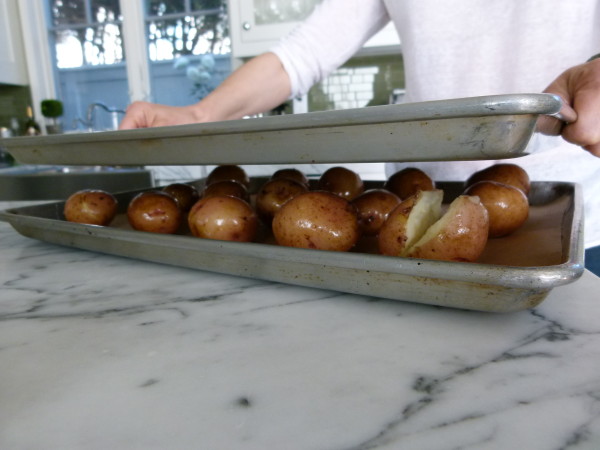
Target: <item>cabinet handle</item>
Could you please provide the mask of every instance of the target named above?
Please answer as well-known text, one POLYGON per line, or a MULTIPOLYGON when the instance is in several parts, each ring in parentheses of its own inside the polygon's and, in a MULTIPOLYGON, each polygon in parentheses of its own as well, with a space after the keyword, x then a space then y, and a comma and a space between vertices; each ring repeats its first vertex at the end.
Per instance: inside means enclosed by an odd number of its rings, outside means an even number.
POLYGON ((251 29, 251 25, 248 21, 244 21, 242 25, 243 30, 247 31, 251 29))

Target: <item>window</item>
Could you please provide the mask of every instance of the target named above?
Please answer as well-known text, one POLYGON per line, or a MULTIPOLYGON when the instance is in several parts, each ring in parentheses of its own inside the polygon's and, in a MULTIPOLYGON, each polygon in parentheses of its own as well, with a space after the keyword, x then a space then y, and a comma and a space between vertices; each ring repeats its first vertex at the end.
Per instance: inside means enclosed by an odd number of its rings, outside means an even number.
POLYGON ((118 63, 124 60, 122 41, 122 17, 118 0, 94 0, 80 1, 54 0, 51 5, 50 28, 56 47, 56 64, 59 69, 76 67, 118 63))
POLYGON ((191 103, 190 99, 199 100, 215 88, 231 71, 230 55, 231 49, 228 26, 227 5, 226 0, 146 0, 145 20, 150 64, 151 84, 153 100, 159 103, 173 105, 183 105, 191 103))
POLYGON ((192 103, 204 97, 231 72, 229 31, 226 0, 138 0, 136 4, 131 0, 46 0, 46 17, 49 35, 50 53, 54 61, 53 67, 56 95, 64 104, 63 126, 66 130, 77 128, 109 129, 114 127, 115 115, 120 115, 131 100, 130 91, 151 91, 148 100, 171 105, 183 105, 192 103), (145 80, 127 73, 132 61, 141 61, 150 73, 150 86, 140 86, 145 80), (144 22, 142 27, 127 26, 127 20, 136 21, 139 16, 144 22), (129 41, 140 45, 126 46, 129 41), (137 13, 125 17, 128 12, 137 13), (131 48, 144 49, 137 52, 131 48), (131 57, 127 58, 128 48, 131 57), (143 51, 144 58, 139 57, 143 51))

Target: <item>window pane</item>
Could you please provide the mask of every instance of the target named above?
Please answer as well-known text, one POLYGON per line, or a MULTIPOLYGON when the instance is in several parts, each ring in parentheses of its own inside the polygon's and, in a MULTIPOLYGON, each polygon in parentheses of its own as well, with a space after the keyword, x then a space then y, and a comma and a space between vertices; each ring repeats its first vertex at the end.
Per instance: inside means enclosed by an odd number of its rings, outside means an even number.
POLYGON ((51 15, 53 26, 75 24, 84 24, 87 22, 86 15, 85 0, 53 0, 51 3, 51 15))
POLYGON ((226 2, 223 0, 192 0, 191 5, 192 11, 208 10, 221 8, 226 2))
POLYGON ((147 0, 147 16, 162 16, 166 14, 185 13, 185 4, 184 0, 147 0))
POLYGON ((150 60, 157 61, 176 58, 183 55, 198 55, 207 53, 222 54, 230 54, 230 40, 226 17, 221 13, 207 15, 187 16, 180 18, 153 20, 148 23, 147 28, 150 60))
POLYGON ((122 21, 122 17, 120 9, 119 0, 91 0, 91 12, 92 16, 91 20, 101 23, 108 22, 122 21))
POLYGON ((171 105, 185 105, 193 103, 204 97, 216 87, 231 71, 230 51, 231 51, 226 0, 192 1, 193 8, 201 7, 202 11, 198 13, 189 13, 167 18, 151 18, 147 20, 147 31, 153 101, 171 105))
POLYGON ((117 114, 120 119, 123 112, 112 113, 106 110, 123 110, 128 103, 128 86, 122 39, 122 17, 118 0, 46 0, 51 12, 50 16, 49 33, 55 56, 55 75, 57 98, 63 102, 64 112, 61 121, 66 132, 72 129, 90 129, 99 130, 112 128, 117 114), (89 108, 94 104, 103 104, 93 107, 89 108), (85 13, 87 7, 90 14, 85 13))
POLYGON ((57 68, 67 68, 119 63, 124 60, 122 36, 122 25, 118 23, 109 23, 83 28, 54 30, 53 34, 55 43, 56 62, 57 68))

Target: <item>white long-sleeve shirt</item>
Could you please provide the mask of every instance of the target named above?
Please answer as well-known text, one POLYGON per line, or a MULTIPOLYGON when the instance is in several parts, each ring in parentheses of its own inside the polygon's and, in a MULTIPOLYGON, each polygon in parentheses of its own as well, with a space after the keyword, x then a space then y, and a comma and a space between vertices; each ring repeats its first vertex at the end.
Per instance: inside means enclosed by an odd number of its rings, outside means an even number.
MULTIPOLYGON (((406 101, 410 102, 509 93, 541 92, 561 73, 568 68, 584 62, 591 56, 600 52, 600 0, 500 0, 324 0, 307 20, 285 37, 272 50, 280 59, 290 78, 293 96, 305 94, 312 85, 325 77, 348 59, 374 34, 392 19, 400 37, 405 69, 406 101)), ((586 247, 600 245, 600 159, 559 138, 535 135, 529 150, 533 154, 512 161, 524 167, 535 181, 568 181, 581 183, 583 187, 586 219, 586 247)), ((409 164, 423 168, 436 180, 464 180, 475 171, 490 165, 492 161, 409 164)), ((390 164, 386 170, 390 173, 400 168, 399 164, 390 164)))

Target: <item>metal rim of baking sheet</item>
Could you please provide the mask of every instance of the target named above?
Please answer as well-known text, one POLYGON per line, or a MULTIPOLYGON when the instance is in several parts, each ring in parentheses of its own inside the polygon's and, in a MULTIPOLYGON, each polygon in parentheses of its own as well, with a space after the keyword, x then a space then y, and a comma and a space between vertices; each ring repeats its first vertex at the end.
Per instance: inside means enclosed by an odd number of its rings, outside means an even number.
POLYGON ((22 235, 35 239, 65 246, 182 267, 375 297, 490 312, 509 312, 532 308, 545 299, 552 288, 576 281, 583 274, 583 210, 580 185, 571 183, 557 183, 572 188, 573 197, 566 222, 561 228, 564 262, 553 266, 525 267, 413 259, 358 253, 348 253, 281 247, 272 244, 228 242, 194 238, 188 236, 164 235, 114 228, 79 224, 53 219, 31 216, 30 212, 42 209, 60 216, 64 202, 49 203, 8 210, 0 213, 0 219, 8 222, 22 235))
POLYGON ((558 114, 561 106, 559 97, 548 94, 510 94, 368 107, 345 110, 328 111, 165 127, 85 133, 9 138, 0 142, 19 162, 33 164, 96 165, 186 165, 245 164, 299 164, 330 163, 504 159, 522 156, 533 133, 538 116, 558 114))

